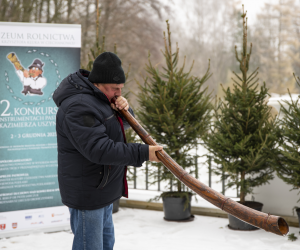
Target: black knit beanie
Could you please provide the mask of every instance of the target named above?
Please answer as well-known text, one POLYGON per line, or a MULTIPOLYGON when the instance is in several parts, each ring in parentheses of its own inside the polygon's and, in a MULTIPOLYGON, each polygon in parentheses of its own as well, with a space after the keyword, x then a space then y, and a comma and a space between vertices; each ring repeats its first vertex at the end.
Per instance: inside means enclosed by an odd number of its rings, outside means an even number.
POLYGON ((88 77, 88 80, 93 83, 113 83, 120 84, 125 83, 125 75, 122 67, 120 58, 115 54, 111 52, 103 52, 94 61, 92 70, 88 77))

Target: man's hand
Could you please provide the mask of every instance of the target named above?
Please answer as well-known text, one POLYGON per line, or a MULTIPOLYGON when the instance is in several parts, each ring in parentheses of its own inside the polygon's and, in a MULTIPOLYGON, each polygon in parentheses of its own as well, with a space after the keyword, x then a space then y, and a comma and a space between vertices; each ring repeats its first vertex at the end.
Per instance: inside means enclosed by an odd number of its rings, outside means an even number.
POLYGON ((112 102, 111 106, 114 110, 119 111, 117 110, 121 110, 123 109, 127 111, 129 109, 129 105, 127 101, 124 97, 120 96, 116 99, 116 101, 114 105, 112 102))
POLYGON ((24 70, 23 73, 25 78, 28 78, 29 76, 29 72, 26 70, 24 70))
POLYGON ((157 151, 159 151, 163 149, 163 147, 161 146, 149 146, 149 161, 156 162, 160 162, 160 161, 157 157, 155 153, 157 151))

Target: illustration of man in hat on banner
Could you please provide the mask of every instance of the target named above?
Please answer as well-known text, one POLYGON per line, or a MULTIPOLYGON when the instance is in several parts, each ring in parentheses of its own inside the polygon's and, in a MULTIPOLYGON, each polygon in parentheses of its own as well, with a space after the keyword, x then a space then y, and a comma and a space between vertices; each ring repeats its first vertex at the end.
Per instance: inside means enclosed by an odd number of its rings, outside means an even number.
POLYGON ((24 88, 22 92, 24 95, 28 94, 28 93, 36 95, 43 95, 42 89, 46 86, 47 82, 46 78, 42 77, 43 70, 42 66, 43 68, 44 65, 40 59, 35 59, 32 64, 27 68, 30 70, 25 70, 14 53, 10 53, 7 57, 14 65, 16 69, 16 72, 24 86, 24 88))

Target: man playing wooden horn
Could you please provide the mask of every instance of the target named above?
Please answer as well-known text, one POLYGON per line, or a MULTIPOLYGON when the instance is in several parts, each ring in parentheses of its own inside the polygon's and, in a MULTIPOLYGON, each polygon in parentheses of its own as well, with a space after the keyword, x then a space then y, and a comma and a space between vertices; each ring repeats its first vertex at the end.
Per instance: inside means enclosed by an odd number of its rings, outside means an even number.
POLYGON ((65 78, 54 92, 53 99, 58 108, 56 124, 58 148, 58 173, 59 187, 63 204, 69 207, 71 228, 74 235, 73 250, 89 249, 94 250, 112 250, 115 242, 112 215, 113 202, 123 197, 128 197, 128 190, 126 175, 128 165, 139 167, 147 160, 159 162, 154 151, 162 150, 162 146, 152 146, 136 143, 126 143, 124 130, 131 126, 116 112, 116 108, 127 110, 133 115, 133 112, 125 98, 120 95, 125 82, 125 75, 121 65, 121 61, 114 53, 104 52, 94 60, 92 72, 81 69, 65 78), (111 104, 111 100, 117 96, 115 105, 111 104))

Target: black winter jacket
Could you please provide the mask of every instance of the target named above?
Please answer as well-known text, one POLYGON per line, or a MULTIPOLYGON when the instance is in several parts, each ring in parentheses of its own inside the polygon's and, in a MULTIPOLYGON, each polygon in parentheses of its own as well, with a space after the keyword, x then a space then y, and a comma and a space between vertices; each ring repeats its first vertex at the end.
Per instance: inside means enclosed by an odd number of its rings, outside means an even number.
MULTIPOLYGON (((149 159, 149 145, 130 143, 125 143, 120 124, 116 116, 118 115, 110 106, 110 102, 107 97, 86 78, 90 72, 81 69, 65 78, 54 92, 53 99, 57 106, 59 107, 56 118, 56 123, 58 150, 58 177, 60 193, 62 198, 62 202, 68 207, 85 210, 97 209, 109 205, 126 193, 127 184, 126 179, 126 166, 129 165, 137 167, 141 166, 143 162, 149 159)), ((123 120, 124 128, 130 127, 127 122, 123 120)), ((133 114, 132 110, 129 111, 133 114)))

